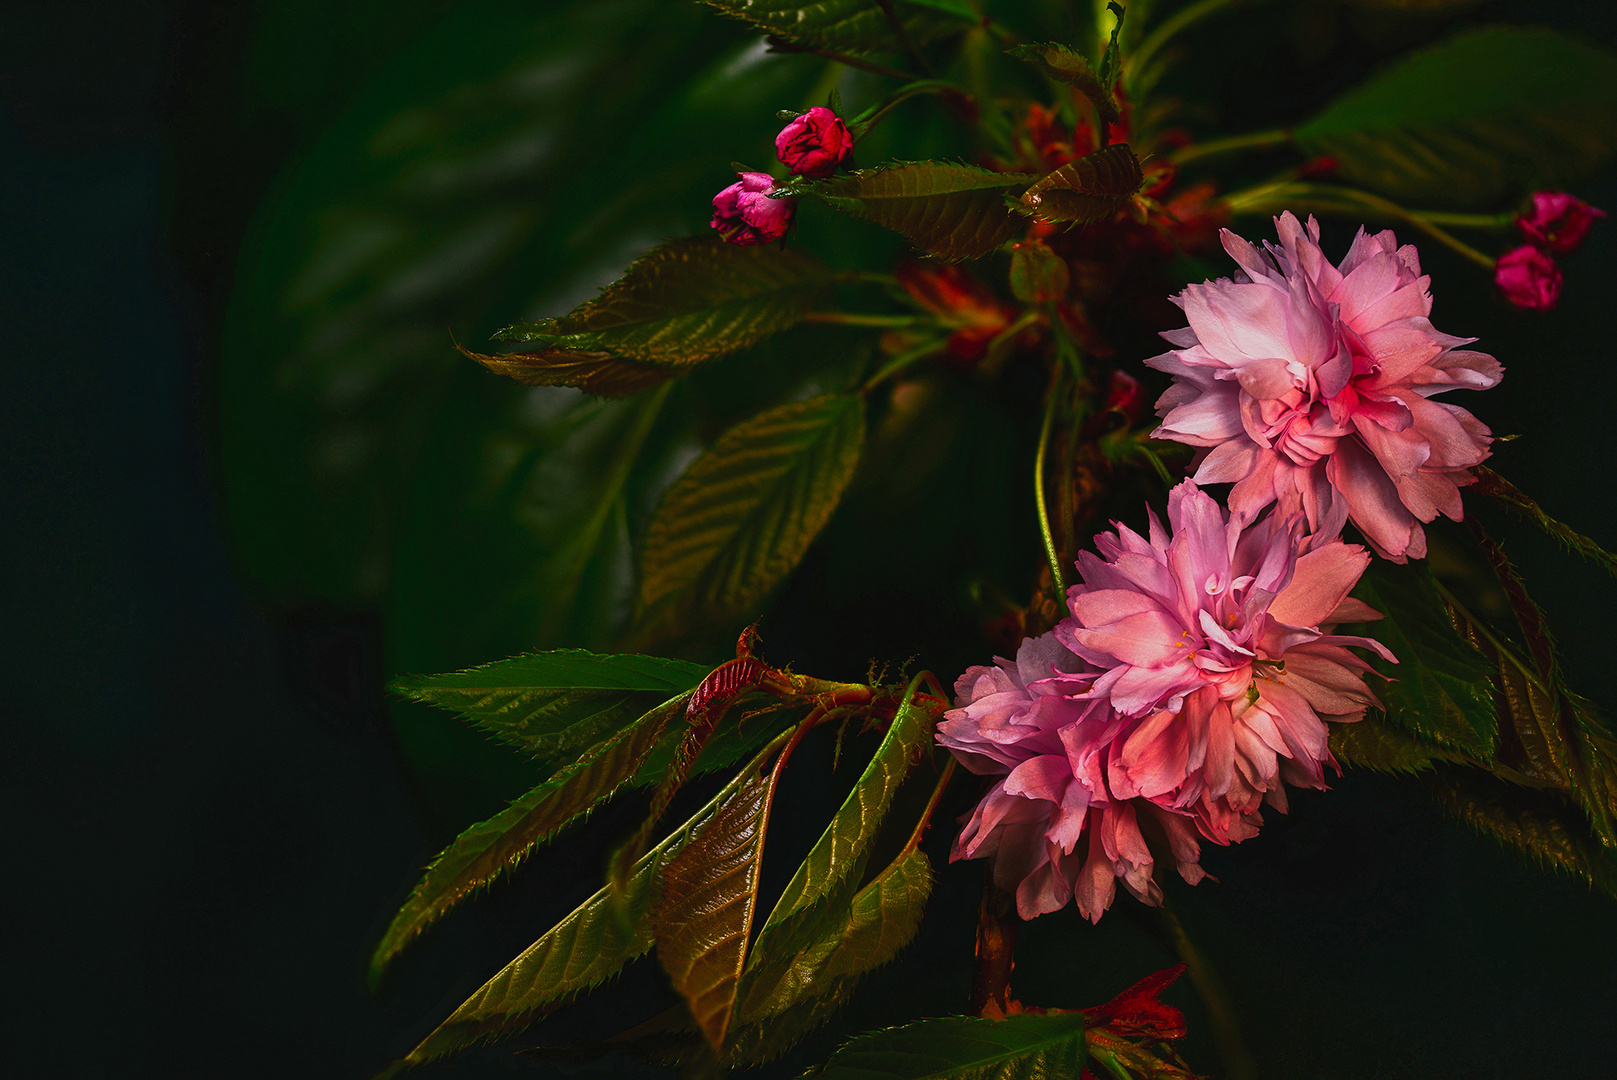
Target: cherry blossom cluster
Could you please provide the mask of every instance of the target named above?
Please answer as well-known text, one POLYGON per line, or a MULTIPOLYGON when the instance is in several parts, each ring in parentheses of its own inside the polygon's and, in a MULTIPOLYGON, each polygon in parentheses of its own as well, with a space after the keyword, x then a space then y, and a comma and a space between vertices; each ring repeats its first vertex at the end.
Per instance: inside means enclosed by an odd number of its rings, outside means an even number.
POLYGON ((1424 525, 1440 514, 1461 518, 1460 489, 1490 452, 1491 432, 1463 407, 1431 399, 1453 390, 1492 388, 1503 375, 1497 360, 1432 327, 1429 285, 1414 248, 1361 230, 1339 265, 1324 258, 1317 223, 1286 214, 1276 220, 1279 243, 1258 248, 1225 229, 1221 240, 1239 269, 1229 278, 1189 286, 1175 298, 1190 325, 1163 335, 1175 348, 1146 362, 1175 380, 1157 404, 1162 423, 1153 435, 1198 447, 1191 477, 1170 492, 1167 527, 1152 513, 1145 536, 1114 522, 1076 562, 1081 581, 1067 592, 1067 615, 1049 633, 1023 641, 1015 658, 969 669, 956 683, 956 705, 939 725, 938 738, 969 770, 995 779, 957 838, 953 858, 993 857, 996 883, 1013 893, 1024 919, 1076 902, 1083 915, 1097 921, 1115 897, 1117 881, 1144 903, 1161 902, 1154 862, 1169 855, 1186 881, 1199 882, 1201 843, 1230 844, 1257 834, 1264 803, 1284 812, 1288 787, 1324 788, 1332 758, 1326 724, 1359 721, 1377 701, 1366 680, 1365 652, 1397 660, 1373 638, 1337 634, 1339 624, 1371 622, 1381 615, 1349 595, 1374 554, 1399 563, 1426 555, 1424 525), (1232 484, 1223 506, 1202 484, 1232 484), (1370 548, 1340 538, 1350 522, 1370 548))
MULTIPOLYGON (((740 172, 737 181, 714 196, 711 225, 729 244, 754 245, 780 240, 787 234, 795 214, 795 197, 775 195, 775 180, 766 172, 740 172)), ((853 138, 843 120, 831 109, 817 106, 792 119, 775 138, 778 159, 793 173, 814 179, 830 176, 851 158, 853 138)))

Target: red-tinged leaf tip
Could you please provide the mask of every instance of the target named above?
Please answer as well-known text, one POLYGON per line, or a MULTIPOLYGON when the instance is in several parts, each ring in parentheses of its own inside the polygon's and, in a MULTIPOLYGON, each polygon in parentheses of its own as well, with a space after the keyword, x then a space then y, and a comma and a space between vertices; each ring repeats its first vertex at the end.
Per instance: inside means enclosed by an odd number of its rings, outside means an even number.
POLYGON ((1157 1040, 1178 1039, 1186 1034, 1184 1016, 1178 1009, 1160 1002, 1156 997, 1185 972, 1187 964, 1181 963, 1147 976, 1103 1005, 1082 1010, 1092 1026, 1107 1028, 1114 1034, 1126 1037, 1145 1037, 1157 1040))
POLYGON ((697 686, 687 705, 687 718, 694 723, 710 719, 709 713, 724 708, 744 690, 758 685, 770 669, 763 661, 749 655, 744 655, 720 665, 697 686))

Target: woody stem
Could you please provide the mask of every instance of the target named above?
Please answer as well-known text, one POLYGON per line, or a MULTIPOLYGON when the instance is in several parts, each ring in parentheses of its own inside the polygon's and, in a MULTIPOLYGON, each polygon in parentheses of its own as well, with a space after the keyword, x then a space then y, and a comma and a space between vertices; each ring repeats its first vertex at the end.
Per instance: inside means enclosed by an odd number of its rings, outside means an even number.
POLYGON ((1002 1017, 1008 1012, 1010 999, 1009 982, 1014 966, 1014 952, 1018 920, 1011 895, 1000 889, 993 881, 989 870, 985 881, 978 917, 976 941, 976 960, 969 1005, 972 1013, 981 1016, 996 1012, 1002 1017))

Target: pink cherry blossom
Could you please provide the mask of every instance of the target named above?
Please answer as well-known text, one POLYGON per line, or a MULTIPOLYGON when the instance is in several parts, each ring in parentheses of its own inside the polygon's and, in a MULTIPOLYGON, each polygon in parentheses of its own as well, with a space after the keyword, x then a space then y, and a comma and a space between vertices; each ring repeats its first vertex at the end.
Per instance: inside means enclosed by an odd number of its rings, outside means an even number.
POLYGON ((1549 254, 1566 255, 1576 249, 1595 222, 1608 216, 1606 211, 1593 207, 1572 195, 1560 192, 1538 192, 1533 195, 1531 211, 1517 218, 1516 224, 1526 240, 1549 254))
POLYGON ((1513 305, 1529 310, 1550 310, 1557 306, 1564 278, 1559 267, 1551 257, 1529 243, 1500 256, 1496 263, 1495 282, 1505 299, 1513 305))
POLYGON ((764 172, 738 172, 739 181, 722 190, 713 200, 714 213, 710 223, 726 242, 739 245, 757 245, 781 239, 789 229, 795 213, 795 198, 771 198, 769 193, 775 188, 774 179, 764 172))
POLYGON ((1262 251, 1225 229, 1223 245, 1242 269, 1233 277, 1189 286, 1176 299, 1190 326, 1162 335, 1176 348, 1146 363, 1174 375, 1174 384, 1157 402, 1163 422, 1154 435, 1203 448, 1194 477, 1200 483, 1234 483, 1228 504, 1248 522, 1273 501, 1284 519, 1302 512, 1312 534, 1332 537, 1350 519, 1380 555, 1401 562, 1427 553, 1423 524, 1441 514, 1457 520, 1464 514, 1458 488, 1475 481, 1469 470, 1489 456, 1490 430, 1464 408, 1430 399, 1455 388, 1483 389, 1497 385, 1504 370, 1492 356, 1460 348, 1473 340, 1441 334, 1428 320, 1432 303, 1414 246, 1399 246, 1391 230, 1372 236, 1361 229, 1339 267, 1323 257, 1317 221, 1304 226, 1289 212, 1275 220, 1281 244, 1262 251))
POLYGON ((1153 514, 1147 538, 1123 526, 1095 538, 1099 553, 1079 557, 1083 581, 1068 592, 1071 615, 1047 635, 1024 641, 1015 660, 970 669, 956 684, 957 705, 938 726, 938 739, 972 772, 999 777, 962 829, 952 858, 993 856, 996 883, 1015 894, 1024 919, 1058 909, 1074 898, 1084 916, 1097 921, 1114 898, 1117 880, 1146 904, 1161 901, 1148 834, 1165 844, 1184 879, 1200 881, 1200 838, 1225 845, 1257 834, 1262 802, 1286 810, 1285 785, 1323 788, 1325 766, 1334 767, 1324 722, 1356 722, 1376 700, 1362 678, 1368 666, 1350 647, 1391 655, 1372 639, 1335 635, 1335 623, 1380 618, 1348 594, 1370 560, 1363 547, 1302 538, 1300 517, 1285 521, 1272 514, 1253 525, 1228 515, 1189 480, 1169 496, 1170 535, 1153 514))
POLYGON ((778 134, 775 143, 779 160, 795 173, 814 178, 830 176, 852 156, 853 138, 842 119, 830 108, 817 106, 796 117, 778 134))

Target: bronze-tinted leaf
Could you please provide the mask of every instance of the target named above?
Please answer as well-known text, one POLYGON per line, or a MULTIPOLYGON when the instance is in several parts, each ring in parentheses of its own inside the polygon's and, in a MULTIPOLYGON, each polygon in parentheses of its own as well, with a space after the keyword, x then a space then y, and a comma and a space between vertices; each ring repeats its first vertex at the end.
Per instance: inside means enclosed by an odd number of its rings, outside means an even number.
POLYGON ((783 734, 766 747, 740 774, 674 832, 636 862, 617 905, 607 888, 602 888, 486 982, 395 1067, 415 1066, 481 1039, 507 1035, 525 1026, 540 1013, 602 982, 652 947, 654 940, 649 913, 657 897, 662 870, 729 801, 757 775, 758 767, 782 746, 787 736, 783 734))
POLYGON ((1121 115, 1109 87, 1105 86, 1096 70, 1084 56, 1066 46, 1051 42, 1037 44, 1023 44, 1007 50, 1007 54, 1036 66, 1048 77, 1076 88, 1090 100, 1103 120, 1109 123, 1119 123, 1121 115))
POLYGON ((726 432, 667 492, 649 524, 641 553, 637 641, 657 640, 698 626, 739 619, 751 612, 796 565, 835 509, 858 464, 865 433, 864 399, 856 395, 827 395, 770 409, 726 432))
POLYGON ((1440 762, 1470 762, 1468 756, 1418 738, 1390 724, 1377 713, 1373 712, 1360 721, 1352 723, 1333 723, 1329 725, 1329 746, 1333 755, 1344 765, 1391 773, 1412 773, 1428 770, 1440 762))
POLYGON ((998 173, 972 166, 936 161, 894 163, 829 179, 807 188, 835 208, 870 221, 910 239, 917 247, 944 259, 957 260, 980 257, 994 251, 1026 225, 1005 203, 1005 197, 1020 193, 1033 178, 1027 175, 998 173))
POLYGON ((1439 803, 1459 819, 1541 865, 1572 875, 1617 900, 1617 856, 1590 834, 1582 814, 1571 801, 1558 792, 1526 789, 1505 783, 1472 770, 1444 770, 1430 785, 1439 803))
POLYGON ((711 1046, 722 1050, 729 1030, 756 906, 763 846, 779 770, 766 774, 756 768, 664 870, 662 894, 651 920, 661 962, 711 1046))
POLYGON ((683 734, 665 771, 659 780, 642 827, 613 855, 608 883, 615 895, 622 889, 630 866, 639 859, 658 821, 680 789, 732 704, 749 689, 756 686, 767 668, 756 657, 738 657, 716 668, 688 696, 683 734))
POLYGON ((695 688, 710 669, 683 661, 627 654, 605 655, 574 648, 525 654, 463 671, 421 676, 403 676, 393 681, 392 689, 415 700, 449 709, 506 743, 520 749, 543 764, 568 764, 669 697, 695 688))
POLYGON ((835 277, 827 266, 800 251, 726 244, 715 237, 695 237, 664 243, 631 264, 622 278, 567 315, 535 323, 515 324, 496 333, 495 340, 533 345, 532 351, 498 356, 467 353, 492 370, 531 384, 574 386, 606 396, 636 391, 797 324, 820 300, 835 277))
POLYGON ((1569 795, 1583 810, 1594 833, 1607 848, 1617 851, 1617 743, 1587 702, 1570 692, 1560 683, 1558 670, 1552 667, 1546 680, 1534 666, 1452 604, 1449 610, 1459 631, 1489 661, 1500 730, 1499 752, 1492 771, 1501 778, 1518 784, 1559 789, 1569 795))
POLYGON ((754 964, 785 959, 821 938, 835 925, 864 873, 875 840, 898 789, 914 765, 932 745, 935 715, 913 701, 914 683, 876 751, 845 800, 788 883, 759 935, 754 964))
POLYGON ((682 714, 687 694, 681 694, 612 735, 578 761, 514 801, 499 814, 462 832, 433 862, 389 926, 371 959, 370 978, 373 987, 394 955, 470 895, 521 862, 537 845, 605 800, 632 779, 670 720, 682 714))
POLYGON ((527 385, 542 386, 571 386, 601 397, 620 397, 660 384, 676 374, 669 368, 616 358, 610 353, 551 348, 535 352, 516 352, 501 354, 478 353, 456 345, 464 356, 482 364, 491 371, 527 385))
POLYGON ((932 871, 926 855, 916 847, 906 847, 892 864, 856 894, 824 936, 783 965, 750 966, 743 979, 736 1030, 730 1057, 735 1062, 757 1063, 777 1057, 826 1020, 852 992, 862 976, 892 960, 917 932, 932 889, 932 871))
POLYGON ((1019 200, 1028 212, 1041 219, 1081 223, 1096 221, 1113 213, 1139 188, 1143 178, 1139 162, 1127 144, 1114 144, 1095 151, 1048 174, 1026 189, 1019 200))

